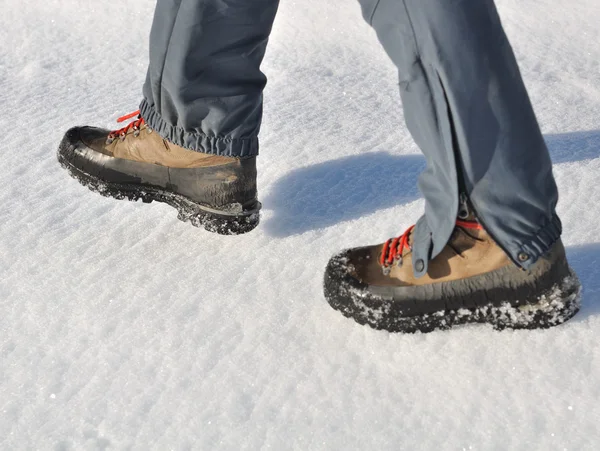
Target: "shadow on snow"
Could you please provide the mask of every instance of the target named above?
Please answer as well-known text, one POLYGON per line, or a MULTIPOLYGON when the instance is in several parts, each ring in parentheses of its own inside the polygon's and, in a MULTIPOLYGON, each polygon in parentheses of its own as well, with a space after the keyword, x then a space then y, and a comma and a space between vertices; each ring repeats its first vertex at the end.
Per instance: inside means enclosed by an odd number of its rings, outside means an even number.
POLYGON ((265 201, 265 205, 276 213, 264 226, 267 232, 274 236, 283 237, 328 227, 347 220, 358 218, 376 211, 418 199, 417 177, 425 167, 425 159, 419 155, 397 156, 384 152, 376 152, 333 160, 297 169, 292 171, 277 181, 265 201))
MULTIPOLYGON (((420 197, 416 180, 425 167, 425 159, 420 155, 395 155, 385 152, 374 152, 334 160, 293 170, 277 181, 265 201, 265 206, 275 212, 274 216, 264 225, 266 232, 273 236, 283 237, 321 229, 384 209, 416 200, 420 197)), ((600 157, 600 131, 583 131, 550 135, 545 136, 553 162, 562 163, 592 159, 600 157)))
POLYGON ((575 318, 579 320, 584 320, 591 316, 597 316, 600 312, 600 242, 582 245, 567 247, 567 256, 570 264, 577 274, 581 281, 583 287, 582 310, 575 318))
POLYGON ((545 139, 547 143, 553 163, 563 163, 579 161, 598 158, 600 157, 600 130, 594 131, 585 131, 557 134, 545 135, 545 139))

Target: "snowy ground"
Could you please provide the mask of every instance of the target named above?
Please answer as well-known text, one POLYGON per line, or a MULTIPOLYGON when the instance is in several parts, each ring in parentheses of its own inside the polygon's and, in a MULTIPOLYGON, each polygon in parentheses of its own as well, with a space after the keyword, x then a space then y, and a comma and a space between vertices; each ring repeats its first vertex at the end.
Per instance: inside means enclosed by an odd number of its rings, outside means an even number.
POLYGON ((154 3, 142 0, 4 0, 0 20, 0 123, 4 138, 0 183, 0 449, 87 450, 113 449, 290 450, 600 450, 600 134, 600 5, 596 0, 499 0, 498 4, 554 159, 569 258, 585 286, 583 310, 571 323, 548 331, 498 333, 482 326, 408 337, 373 331, 342 317, 328 306, 321 293, 322 270, 331 254, 342 248, 381 241, 402 231, 418 218, 424 206, 414 185, 424 162, 403 125, 394 71, 353 0, 283 0, 264 67, 270 78, 259 168, 264 213, 261 228, 243 237, 218 237, 177 221, 175 211, 166 206, 120 202, 95 196, 68 177, 55 160, 55 149, 67 127, 89 123, 113 127, 116 116, 137 109, 147 58, 147 41, 154 3))

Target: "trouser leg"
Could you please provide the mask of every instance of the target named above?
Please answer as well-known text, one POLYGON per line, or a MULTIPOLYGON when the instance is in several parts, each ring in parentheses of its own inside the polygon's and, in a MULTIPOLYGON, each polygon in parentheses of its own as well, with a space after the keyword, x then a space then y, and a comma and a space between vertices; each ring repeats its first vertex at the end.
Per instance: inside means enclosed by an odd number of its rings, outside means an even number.
POLYGON ((425 214, 417 224, 413 249, 415 261, 422 260, 425 265, 414 265, 417 277, 427 272, 427 261, 437 255, 447 243, 455 226, 460 192, 465 193, 471 201, 479 219, 490 234, 515 262, 526 269, 560 237, 561 225, 555 211, 558 196, 549 155, 526 91, 513 53, 503 30, 493 0, 361 0, 364 16, 374 28, 387 53, 398 67, 400 78, 400 88, 407 126, 426 158, 427 166, 419 181, 419 187, 425 198, 425 214))
POLYGON ((150 62, 143 91, 144 97, 140 108, 142 116, 151 127, 171 142, 192 150, 227 156, 246 157, 258 154, 258 136, 262 115, 262 93, 266 83, 266 78, 260 68, 278 5, 278 0, 158 0, 150 37, 150 62))

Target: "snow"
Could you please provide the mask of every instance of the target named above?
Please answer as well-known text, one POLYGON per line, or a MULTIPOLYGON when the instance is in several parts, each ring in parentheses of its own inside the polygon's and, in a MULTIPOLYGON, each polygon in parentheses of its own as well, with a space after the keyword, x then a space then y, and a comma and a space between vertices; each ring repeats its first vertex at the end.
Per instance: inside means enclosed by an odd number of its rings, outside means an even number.
POLYGON ((115 117, 138 108, 147 60, 147 40, 154 4, 138 0, 67 0, 30 1, 4 0, 0 22, 0 124, 5 140, 0 177, 0 448, 68 450, 152 449, 253 450, 439 450, 595 450, 600 448, 600 269, 600 183, 600 4, 595 0, 498 0, 498 5, 554 159, 568 256, 584 287, 582 311, 567 324, 547 331, 494 331, 491 327, 472 326, 424 335, 394 335, 360 326, 331 309, 322 296, 322 272, 330 256, 344 248, 382 241, 403 231, 419 217, 424 207, 414 184, 425 163, 402 123, 395 70, 362 18, 356 1, 283 0, 263 69, 269 75, 258 182, 264 207, 261 227, 246 236, 215 236, 178 221, 169 206, 110 200, 89 192, 60 169, 54 153, 64 131, 74 124, 113 126, 115 117))

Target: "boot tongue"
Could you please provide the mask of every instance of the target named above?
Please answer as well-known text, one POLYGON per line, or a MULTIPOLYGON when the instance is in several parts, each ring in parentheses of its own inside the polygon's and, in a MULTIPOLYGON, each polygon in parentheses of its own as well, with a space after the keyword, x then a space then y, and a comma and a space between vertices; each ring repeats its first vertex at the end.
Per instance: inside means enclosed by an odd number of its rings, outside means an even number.
POLYGON ((477 220, 477 218, 472 214, 470 214, 468 219, 459 219, 457 220, 455 229, 451 237, 450 242, 454 242, 457 237, 462 236, 467 236, 472 239, 479 240, 484 240, 489 239, 489 236, 485 230, 477 220))

